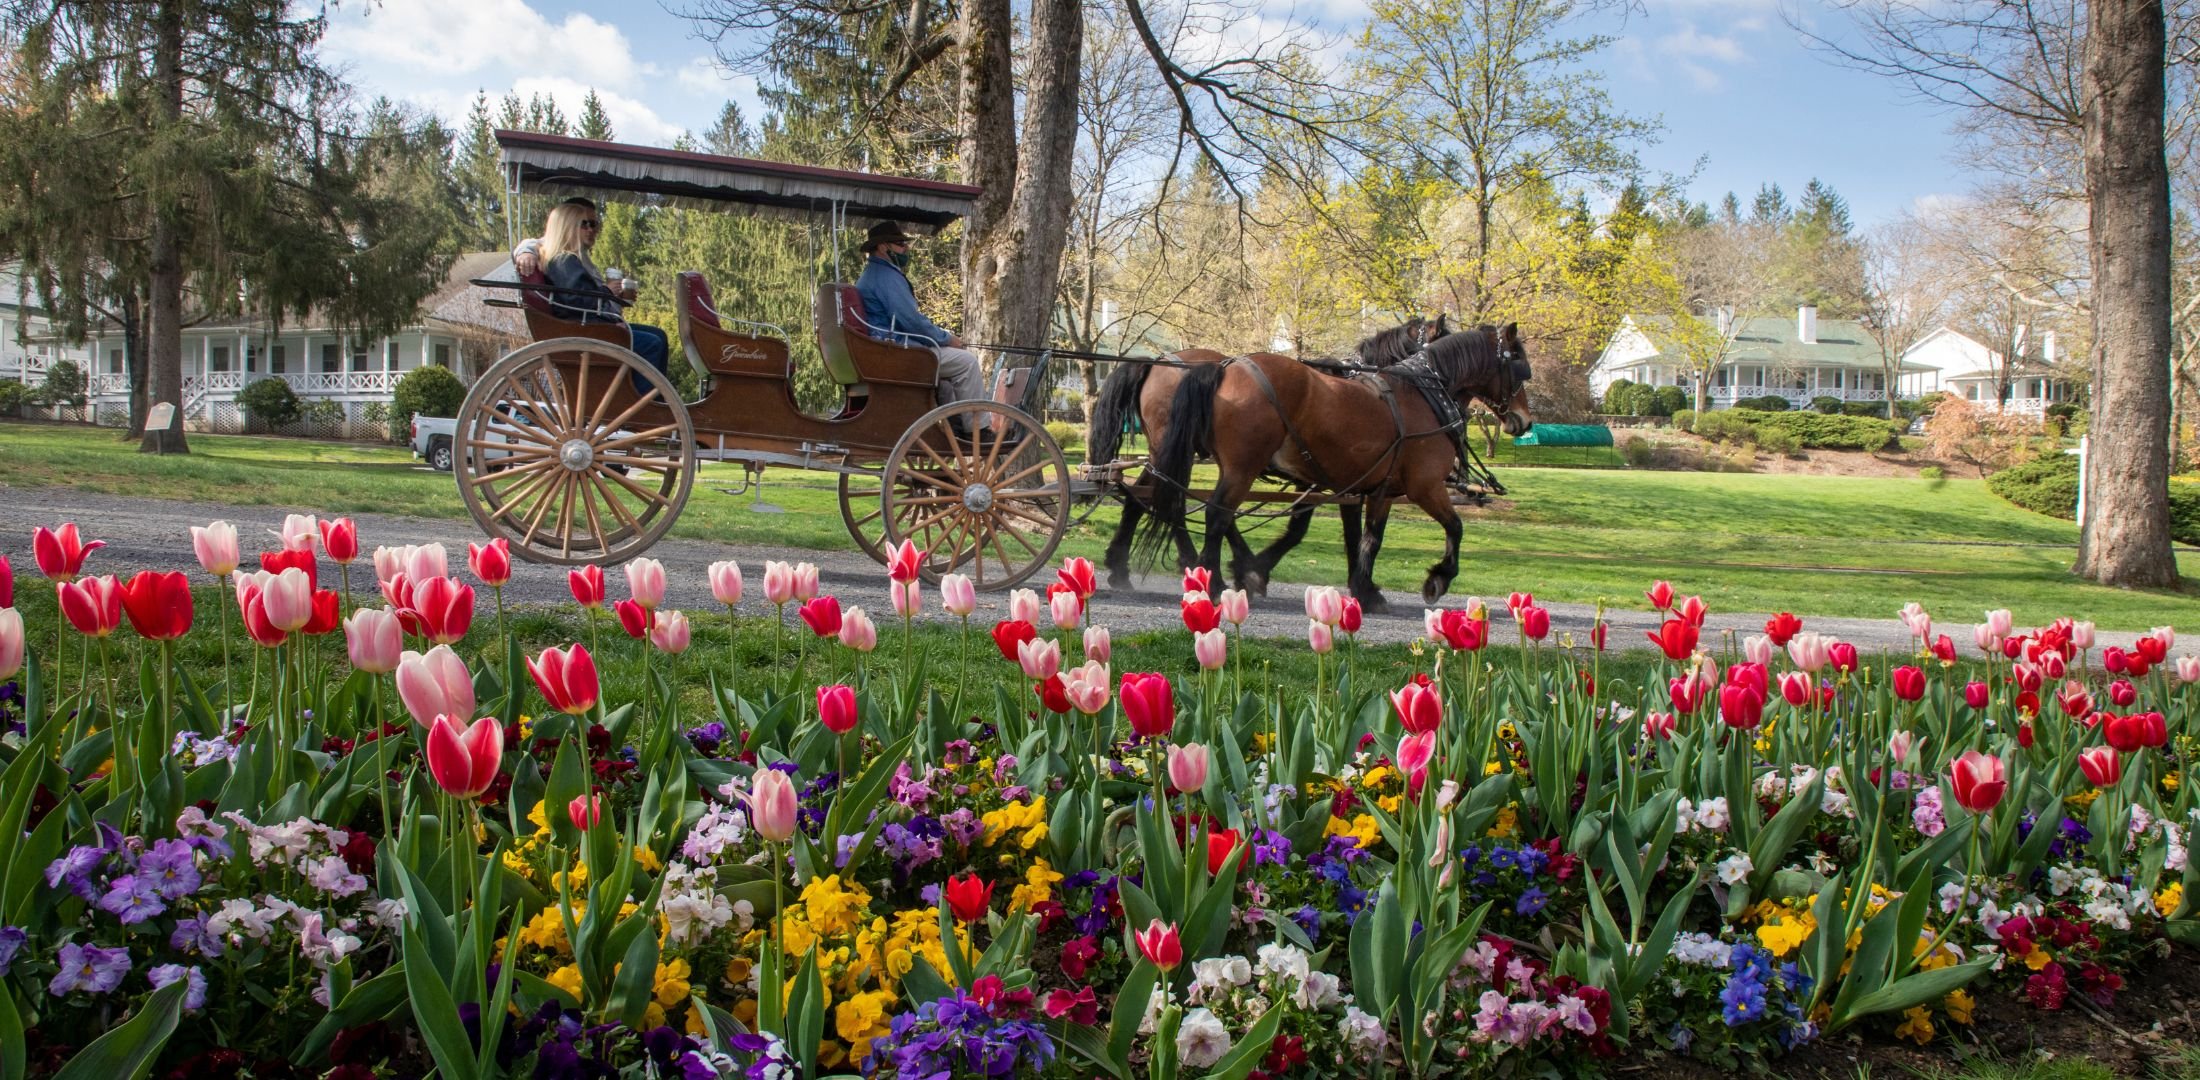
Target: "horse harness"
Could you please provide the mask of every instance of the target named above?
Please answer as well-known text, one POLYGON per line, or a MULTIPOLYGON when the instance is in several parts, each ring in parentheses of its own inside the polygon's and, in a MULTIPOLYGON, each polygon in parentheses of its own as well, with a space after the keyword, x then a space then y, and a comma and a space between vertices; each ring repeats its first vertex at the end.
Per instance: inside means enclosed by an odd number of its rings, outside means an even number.
MULTIPOLYGON (((1244 368, 1270 403, 1314 482, 1308 490, 1323 489, 1339 493, 1352 493, 1375 476, 1389 474, 1407 441, 1443 433, 1451 439, 1457 461, 1448 483, 1456 489, 1472 492, 1477 483, 1501 495, 1504 490, 1462 437, 1467 421, 1441 372, 1429 361, 1425 346, 1404 361, 1373 371, 1338 371, 1333 374, 1360 382, 1374 390, 1389 409, 1396 434, 1392 443, 1375 465, 1350 485, 1338 485, 1323 468, 1285 410, 1271 381, 1257 364, 1240 357, 1223 362, 1244 368), (1398 382, 1416 389, 1441 425, 1437 428, 1408 434, 1397 398, 1398 382)), ((1286 481, 1305 483, 1305 478, 1285 476, 1286 481)), ((1486 501, 1487 496, 1476 491, 1479 501, 1486 501)))

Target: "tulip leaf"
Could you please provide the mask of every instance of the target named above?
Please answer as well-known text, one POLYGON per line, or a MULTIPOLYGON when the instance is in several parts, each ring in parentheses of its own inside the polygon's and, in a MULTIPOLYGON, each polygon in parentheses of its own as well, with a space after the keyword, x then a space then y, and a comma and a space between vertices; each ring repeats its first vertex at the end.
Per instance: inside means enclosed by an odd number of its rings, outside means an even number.
MULTIPOLYGON (((1120 1076, 1128 1073, 1130 1052, 1151 1001, 1154 989, 1162 974, 1159 967, 1140 956, 1119 989, 1114 1001, 1109 1027, 1107 1064, 1120 1076)), ((1132 955, 1139 956, 1134 947, 1132 955)))
MULTIPOLYGON (((1791 791, 1788 800, 1757 836, 1748 849, 1752 866, 1749 878, 1750 892, 1761 895, 1775 872, 1784 864, 1788 852, 1797 843, 1821 808, 1825 783, 1824 771, 1818 770, 1805 790, 1799 793, 1791 791)), ((1730 816, 1735 816, 1730 803, 1730 816)))
POLYGON ((1080 1058, 1120 1080, 1131 1080, 1129 1073, 1109 1058, 1110 1048, 1098 1028, 1071 1023, 1067 1020, 1057 1019, 1046 1022, 1049 1032, 1057 1043, 1067 1047, 1080 1058))
POLYGON ((342 1030, 384 1019, 406 1000, 406 986, 402 960, 373 977, 353 985, 348 992, 331 998, 336 1002, 290 1056, 291 1063, 303 1066, 315 1062, 342 1030))
POLYGON ((814 943, 806 955, 797 975, 792 1003, 788 1012, 789 1040, 801 1067, 800 1076, 815 1075, 815 1061, 823 1031, 826 1011, 814 943))
MULTIPOLYGON (((659 950, 655 933, 644 932, 632 934, 615 978, 609 1004, 614 1015, 629 1026, 639 1026, 650 1003, 659 950)), ((643 918, 638 914, 628 922, 646 925, 655 920, 643 918)))
POLYGON ((903 975, 901 981, 904 998, 912 1009, 926 1002, 935 1001, 952 995, 953 989, 931 964, 929 960, 921 956, 913 956, 911 969, 903 975))
POLYGON ((1203 1074, 1202 1080, 1243 1080, 1259 1065, 1271 1046, 1285 1010, 1279 1000, 1270 1003, 1261 1016, 1230 1049, 1203 1074))
POLYGON ((137 1080, 149 1072, 164 1045, 179 1024, 188 987, 187 980, 179 979, 153 992, 129 1020, 111 1029, 71 1058, 55 1075, 53 1080, 137 1080))
POLYGON ((20 1014, 14 999, 12 987, 0 983, 0 1080, 25 1080, 27 1073, 27 1057, 25 1049, 25 1033, 20 1014))
POLYGON ((1987 971, 1998 958, 1993 956, 1985 956, 1951 966, 1915 973, 1858 998, 1845 1010, 1836 1012, 1837 1027, 1874 1015, 1898 1012, 1939 999, 1969 983, 1987 971))

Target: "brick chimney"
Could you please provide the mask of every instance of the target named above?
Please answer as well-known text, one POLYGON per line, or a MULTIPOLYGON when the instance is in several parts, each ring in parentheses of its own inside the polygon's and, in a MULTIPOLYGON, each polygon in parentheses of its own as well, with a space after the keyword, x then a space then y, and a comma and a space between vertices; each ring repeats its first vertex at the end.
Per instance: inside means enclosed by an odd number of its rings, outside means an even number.
POLYGON ((1817 344, 1817 308, 1813 305, 1803 305, 1798 308, 1797 325, 1798 342, 1804 344, 1817 344))

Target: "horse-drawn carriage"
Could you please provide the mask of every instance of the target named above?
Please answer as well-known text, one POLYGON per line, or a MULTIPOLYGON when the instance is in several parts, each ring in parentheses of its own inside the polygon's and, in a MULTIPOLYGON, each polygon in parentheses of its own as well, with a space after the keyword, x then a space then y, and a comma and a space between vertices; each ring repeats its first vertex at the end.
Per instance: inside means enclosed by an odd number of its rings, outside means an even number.
MULTIPOLYGON (((829 413, 806 412, 795 398, 794 350, 785 331, 721 310, 703 273, 689 270, 675 280, 677 338, 704 391, 684 401, 671 380, 632 350, 625 326, 561 319, 549 301, 557 291, 540 280, 476 282, 516 293, 532 342, 495 362, 477 378, 460 411, 456 438, 459 490, 476 523, 527 559, 559 563, 617 563, 641 553, 668 531, 684 507, 702 462, 738 463, 754 477, 773 464, 838 473, 840 510, 852 539, 875 558, 906 538, 929 553, 925 573, 967 572, 984 588, 1006 588, 1048 563, 1070 520, 1075 491, 1063 453, 1022 401, 1037 384, 1029 367, 1002 372, 991 399, 934 407, 937 360, 931 350, 898 345, 868 325, 852 284, 817 285, 812 306, 817 346, 840 398, 829 413)), ((582 194, 601 199, 823 217, 836 225, 888 220, 930 232, 962 217, 979 190, 967 186, 500 130, 510 239, 519 240, 525 196, 582 194)))
MULTIPOLYGON (((1077 511, 1115 497, 1126 514, 1108 559, 1115 582, 1127 583, 1130 527, 1150 509, 1155 552, 1173 535, 1181 562, 1193 559, 1185 518, 1189 502, 1208 506, 1207 566, 1227 536, 1239 581, 1255 588, 1321 504, 1343 509, 1354 592, 1378 602, 1369 573, 1390 503, 1409 498, 1445 526, 1449 552, 1429 578, 1439 592, 1455 570, 1460 525, 1450 503, 1476 494, 1456 470, 1473 459, 1460 437, 1466 407, 1479 398, 1513 430, 1525 430, 1527 365, 1512 327, 1449 332, 1442 320, 1416 320, 1362 342, 1360 364, 1332 365, 1326 374, 1279 356, 1189 350, 1169 358, 1091 357, 1120 361, 1114 405, 1104 390, 1100 428, 1142 416, 1155 459, 1115 459, 1118 429, 1095 430, 1096 458, 1074 473, 1031 407, 1054 349, 994 345, 975 348, 1034 357, 1028 366, 997 365, 992 398, 934 406, 937 362, 932 350, 898 345, 868 324, 854 286, 834 281, 815 286, 812 313, 818 351, 839 395, 834 409, 806 412, 795 397, 794 351, 785 331, 722 311, 702 273, 684 271, 674 282, 678 340, 703 392, 684 401, 670 378, 632 350, 625 326, 560 319, 549 300, 559 291, 541 280, 475 282, 513 291, 533 341, 498 360, 477 378, 458 416, 456 473, 464 501, 480 527, 532 561, 614 564, 642 553, 677 520, 703 462, 740 464, 753 482, 771 465, 837 473, 841 516, 853 540, 876 560, 906 539, 925 552, 922 574, 967 573, 981 589, 1010 588, 1048 563, 1077 511), (1238 533, 1237 504, 1289 501, 1286 536, 1255 557, 1238 533), (1222 478, 1211 490, 1190 487, 1191 458, 1214 458, 1222 478), (1170 394, 1180 413, 1200 420, 1163 445, 1170 394), (1282 477, 1283 489, 1252 490, 1260 477, 1282 477), (1364 508, 1370 543, 1357 539, 1364 508)), ((963 185, 500 130, 509 239, 520 240, 526 195, 569 196, 822 218, 834 228, 884 220, 930 232, 963 217, 980 191, 963 185)))

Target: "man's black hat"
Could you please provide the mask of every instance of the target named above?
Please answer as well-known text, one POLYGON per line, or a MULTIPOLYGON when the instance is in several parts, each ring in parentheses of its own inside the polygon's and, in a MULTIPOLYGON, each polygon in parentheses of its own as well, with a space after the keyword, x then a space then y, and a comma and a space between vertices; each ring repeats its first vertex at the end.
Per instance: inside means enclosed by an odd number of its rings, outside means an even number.
POLYGON ((867 253, 873 251, 883 244, 903 244, 910 243, 912 238, 902 231, 898 223, 890 221, 883 221, 874 225, 868 230, 862 250, 867 253))

